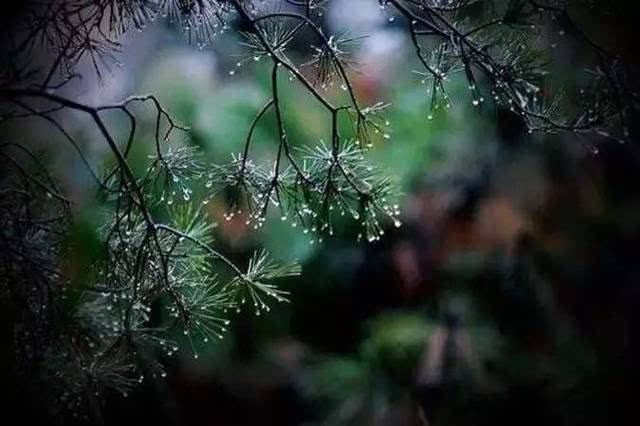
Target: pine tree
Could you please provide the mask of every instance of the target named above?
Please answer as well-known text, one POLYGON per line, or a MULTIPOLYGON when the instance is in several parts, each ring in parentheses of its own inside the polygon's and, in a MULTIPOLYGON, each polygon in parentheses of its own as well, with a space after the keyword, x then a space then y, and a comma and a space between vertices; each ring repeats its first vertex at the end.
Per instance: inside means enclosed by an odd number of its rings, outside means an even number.
MULTIPOLYGON (((287 302, 289 294, 275 285, 280 279, 300 274, 299 264, 274 262, 265 251, 256 252, 246 267, 236 265, 213 246, 211 224, 200 207, 224 193, 230 198, 228 218, 248 211, 248 226, 264 227, 269 209, 279 209, 279 216, 320 242, 333 234, 336 216, 350 216, 361 230, 358 238, 372 242, 382 238, 386 225, 400 226, 397 191, 389 175, 366 160, 368 149, 390 137, 384 114, 390 106, 382 101, 363 105, 351 80, 358 67, 348 53, 360 35, 332 34, 323 18, 324 9, 340 5, 328 0, 30 0, 6 7, 0 69, 0 117, 3 127, 19 120, 43 121, 54 131, 63 136, 91 173, 104 208, 99 233, 78 229, 77 212, 61 184, 34 150, 4 136, 0 150, 4 166, 0 176, 1 296, 15 314, 15 358, 28 386, 43 386, 57 397, 46 407, 48 415, 64 424, 72 418, 99 423, 105 396, 115 391, 125 396, 146 376, 166 376, 159 357, 186 350, 198 357, 197 345, 222 338, 236 310, 250 308, 257 315, 270 310, 272 302, 287 302), (241 148, 231 161, 212 166, 204 163, 197 149, 176 145, 177 134, 189 132, 153 95, 133 96, 114 104, 87 105, 58 93, 76 77, 77 63, 89 60, 100 79, 109 79, 109 69, 119 62, 120 38, 126 32, 143 29, 160 17, 174 23, 198 48, 216 44, 220 33, 239 32, 249 59, 269 61, 271 96, 257 112, 241 148), (330 140, 302 145, 288 136, 282 77, 295 81, 326 111, 330 140), (79 143, 65 127, 64 117, 74 111, 95 125, 113 161, 98 169, 87 159, 79 143), (130 155, 141 116, 134 106, 147 103, 154 109, 154 153, 142 174, 131 167, 130 155), (268 164, 252 156, 253 130, 267 114, 275 115, 278 145, 275 160, 268 164), (73 270, 73 237, 77 233, 93 238, 95 247, 78 271, 73 270), (118 115, 128 121, 127 137, 120 140, 106 118, 118 115), (290 54, 292 44, 312 39, 303 56, 290 54), (183 348, 170 336, 175 328, 185 335, 183 348), (208 194, 194 196, 193 183, 204 183, 208 194)), ((425 120, 433 120, 453 104, 447 88, 452 80, 465 78, 471 105, 493 104, 516 117, 531 132, 567 133, 581 138, 595 151, 597 142, 628 142, 631 117, 639 106, 632 70, 617 54, 593 41, 571 17, 575 8, 595 7, 575 0, 369 0, 378 3, 390 22, 403 28, 420 67, 413 72, 429 87, 425 120), (584 72, 579 89, 559 87, 553 76, 555 38, 565 34, 584 46, 584 72)))

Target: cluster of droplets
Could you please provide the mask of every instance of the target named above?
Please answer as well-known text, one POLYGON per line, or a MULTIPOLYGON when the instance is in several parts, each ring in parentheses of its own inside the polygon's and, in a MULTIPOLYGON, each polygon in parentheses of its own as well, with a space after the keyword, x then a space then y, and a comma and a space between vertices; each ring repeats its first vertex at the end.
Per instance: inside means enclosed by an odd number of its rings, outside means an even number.
MULTIPOLYGON (((305 203, 298 207, 293 215, 283 214, 280 219, 290 223, 291 227, 300 229, 302 233, 310 237, 309 244, 314 245, 323 243, 325 239, 334 236, 334 229, 332 216, 336 214, 340 217, 348 217, 361 226, 367 241, 372 242, 380 240, 384 233, 384 227, 380 222, 380 217, 387 217, 395 227, 400 227, 402 222, 398 219, 400 212, 398 204, 388 204, 383 197, 380 204, 369 203, 360 210, 352 207, 343 200, 336 198, 329 202, 326 208, 326 214, 321 217, 315 210, 305 203)), ((364 238, 362 232, 357 237, 358 241, 364 238)))
MULTIPOLYGON (((268 281, 300 274, 300 267, 296 263, 288 264, 275 263, 268 258, 268 253, 262 251, 252 256, 245 274, 235 269, 236 275, 231 281, 223 285, 210 278, 206 279, 210 274, 203 275, 203 279, 181 283, 175 288, 178 293, 173 302, 166 307, 168 314, 183 326, 182 333, 195 358, 199 357, 197 347, 202 344, 207 344, 214 340, 223 339, 231 322, 228 316, 230 310, 234 310, 238 313, 252 301, 257 316, 270 310, 266 299, 270 298, 280 302, 287 302, 287 292, 278 288, 268 281)), ((177 351, 177 344, 162 344, 168 357, 177 351)))
MULTIPOLYGON (((233 76, 236 75, 236 71, 242 68, 245 64, 250 63, 257 63, 261 61, 265 57, 272 57, 271 53, 266 51, 260 52, 262 51, 255 51, 250 55, 236 62, 234 68, 228 71, 229 76, 233 76)), ((280 66, 280 63, 277 64, 280 66)))
POLYGON ((370 106, 358 110, 352 113, 352 121, 356 138, 353 143, 361 149, 369 149, 373 148, 375 140, 387 141, 391 139, 391 122, 382 116, 384 111, 390 104, 382 102, 378 102, 370 106))
POLYGON ((342 69, 351 68, 353 64, 349 58, 350 54, 346 49, 346 46, 354 44, 358 42, 360 38, 356 37, 338 36, 332 35, 324 41, 323 45, 317 46, 311 45, 312 56, 310 60, 302 65, 304 67, 312 67, 315 75, 313 84, 325 92, 338 86, 343 91, 349 91, 349 83, 346 79, 342 69))
POLYGON ((149 170, 149 175, 155 179, 146 179, 147 184, 161 185, 161 197, 159 201, 169 206, 175 203, 186 203, 192 200, 194 192, 192 186, 192 181, 199 181, 203 173, 203 166, 200 154, 195 147, 185 146, 176 148, 171 147, 163 155, 157 154, 149 157, 154 160, 149 170))
MULTIPOLYGON (((201 344, 208 344, 215 340, 220 340, 224 339, 224 335, 228 330, 231 321, 217 313, 223 309, 211 306, 206 301, 200 300, 192 300, 190 306, 181 308, 187 311, 188 319, 184 325, 182 332, 194 357, 198 357, 197 347, 201 344)), ((178 320, 184 320, 182 310, 174 305, 166 307, 170 316, 178 320)), ((179 347, 176 343, 172 343, 163 345, 167 356, 171 356, 177 352, 179 347)), ((227 306, 235 306, 231 304, 227 306)), ((225 312, 228 308, 224 308, 225 312)))
POLYGON ((271 279, 297 276, 301 273, 301 267, 295 262, 287 264, 277 264, 272 262, 268 257, 268 253, 263 250, 256 252, 250 260, 245 274, 234 281, 231 285, 237 290, 236 297, 240 299, 237 305, 237 310, 241 309, 250 300, 253 306, 254 310, 256 316, 260 316, 262 312, 269 312, 270 308, 266 301, 265 296, 280 303, 288 302, 287 296, 289 292, 278 288, 275 284, 268 283, 271 279), (243 296, 246 293, 247 297, 243 296))
MULTIPOLYGON (((248 306, 252 306, 252 310, 255 316, 261 316, 263 312, 270 312, 271 309, 261 298, 257 297, 252 300, 252 302, 248 302, 246 298, 242 298, 236 308, 236 313, 240 313, 248 306)), ((286 299, 279 298, 278 301, 282 303, 286 302, 286 299)), ((279 297, 275 294, 272 294, 266 293, 273 297, 279 297)))
MULTIPOLYGON (((166 356, 171 357, 179 351, 179 347, 177 343, 172 340, 164 338, 158 338, 158 345, 161 350, 166 356)), ((160 377, 166 377, 166 373, 162 372, 160 377)))
POLYGON ((223 34, 230 29, 224 16, 228 13, 228 9, 221 1, 215 0, 196 1, 192 0, 163 0, 160 8, 162 17, 168 18, 170 23, 174 23, 178 24, 186 35, 189 42, 196 45, 199 49, 203 49, 209 45, 216 36, 223 34))
MULTIPOLYGON (((303 148, 302 168, 293 173, 291 167, 280 171, 279 175, 260 168, 249 161, 243 163, 241 155, 233 156, 234 162, 223 166, 216 166, 216 172, 208 175, 205 187, 216 193, 225 188, 241 192, 235 198, 247 200, 242 209, 235 203, 223 216, 225 221, 242 220, 245 225, 257 230, 263 227, 267 220, 268 205, 280 210, 279 218, 310 237, 309 244, 323 243, 325 238, 333 236, 334 232, 333 222, 336 217, 350 217, 363 227, 367 240, 376 241, 384 234, 381 218, 388 218, 395 227, 400 226, 398 205, 387 203, 387 195, 392 195, 392 185, 387 178, 380 179, 374 167, 364 162, 363 149, 354 141, 347 141, 339 153, 334 153, 332 148, 322 142, 314 148, 303 148), (254 183, 238 185, 240 181, 254 183)), ((392 123, 385 121, 382 125, 388 127, 392 123)))
POLYGON ((392 222, 394 227, 398 228, 402 226, 399 216, 400 214, 399 205, 395 204, 391 205, 387 203, 385 198, 381 199, 382 205, 366 204, 363 208, 363 215, 357 215, 354 219, 358 221, 359 219, 363 230, 357 235, 357 241, 365 240, 370 243, 373 243, 381 240, 385 233, 385 231, 379 220, 379 216, 387 216, 392 222))
POLYGON ((475 107, 480 106, 485 100, 483 96, 481 96, 477 86, 474 82, 468 86, 468 88, 472 95, 472 105, 475 107))

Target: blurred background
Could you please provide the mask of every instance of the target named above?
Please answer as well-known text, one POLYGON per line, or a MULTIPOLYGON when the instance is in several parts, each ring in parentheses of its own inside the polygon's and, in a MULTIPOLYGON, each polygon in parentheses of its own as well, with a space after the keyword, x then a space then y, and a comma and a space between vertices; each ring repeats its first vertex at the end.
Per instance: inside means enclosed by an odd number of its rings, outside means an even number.
MULTIPOLYGON (((326 25, 338 34, 369 35, 353 45, 351 56, 359 65, 351 74, 356 91, 365 104, 388 101, 389 138, 370 149, 369 158, 387 171, 401 189, 402 228, 389 225, 381 242, 357 242, 353 222, 340 223, 334 237, 319 244, 275 214, 260 232, 249 228, 241 214, 226 221, 224 197, 202 207, 216 225, 216 245, 242 265, 258 247, 265 247, 278 259, 296 259, 303 264, 303 276, 281 284, 292 293, 291 303, 277 306, 265 317, 246 310, 234 315, 233 327, 221 341, 201 347, 199 360, 186 353, 163 359, 169 365, 167 380, 145 382, 126 399, 114 398, 105 418, 113 424, 246 425, 550 425, 621 424, 629 421, 640 352, 639 340, 635 338, 640 326, 640 263, 636 262, 640 230, 637 154, 630 147, 610 143, 597 147, 560 136, 529 135, 517 119, 489 104, 474 108, 463 78, 449 82, 452 108, 428 117, 428 87, 415 72, 415 54, 400 23, 369 0, 347 0, 325 12, 326 25)), ((191 47, 166 21, 160 21, 142 33, 125 37, 121 62, 102 83, 93 80, 90 65, 83 72, 86 78, 64 89, 80 100, 91 104, 120 100, 133 93, 154 92, 176 119, 191 126, 191 133, 175 143, 197 145, 211 163, 223 163, 240 150, 252 119, 270 95, 268 60, 254 61, 236 34, 221 34, 212 48, 191 47)), ((290 139, 300 146, 328 138, 327 117, 295 82, 283 84, 284 112, 290 139)), ((56 166, 73 188, 74 197, 91 222, 95 191, 83 165, 71 152, 56 154, 56 166)), ((270 115, 258 125, 255 136, 255 158, 271 159, 277 146, 275 121, 270 115)), ((131 156, 142 166, 152 148, 154 116, 149 108, 131 156)), ((93 130, 71 119, 68 124, 84 140, 94 162, 104 161, 107 151, 93 143, 93 130)), ((559 55, 569 64, 574 53, 558 35, 559 55)), ((338 85, 327 89, 332 95, 342 96, 338 85)), ((572 75, 559 75, 571 83, 572 75)), ((123 119, 122 136, 128 129, 123 119)))

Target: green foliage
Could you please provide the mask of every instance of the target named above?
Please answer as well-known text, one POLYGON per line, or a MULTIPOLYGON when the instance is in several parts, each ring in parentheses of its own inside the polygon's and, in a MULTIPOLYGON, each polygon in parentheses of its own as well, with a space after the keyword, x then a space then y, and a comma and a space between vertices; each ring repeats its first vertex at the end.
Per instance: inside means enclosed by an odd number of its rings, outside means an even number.
MULTIPOLYGON (((381 239, 389 225, 399 227, 398 181, 366 159, 375 146, 391 140, 391 116, 401 123, 404 113, 390 112, 391 106, 382 100, 362 101, 353 81, 357 66, 350 52, 362 36, 334 35, 321 16, 325 1, 183 0, 32 0, 24 2, 20 13, 7 17, 8 35, 2 35, 0 71, 0 120, 3 124, 25 119, 44 122, 76 152, 89 172, 99 199, 100 226, 88 225, 65 189, 27 146, 3 143, 0 153, 11 169, 0 177, 2 240, 2 298, 20 313, 17 329, 35 329, 32 341, 17 350, 33 363, 21 367, 26 377, 33 365, 54 396, 49 408, 65 423, 64 411, 99 421, 100 407, 113 391, 126 395, 148 375, 165 376, 160 360, 177 353, 176 330, 195 358, 201 343, 222 338, 234 314, 248 303, 257 316, 270 309, 269 302, 287 302, 290 293, 276 286, 279 280, 300 275, 300 266, 293 262, 274 262, 264 249, 255 252, 244 269, 212 245, 215 225, 205 205, 224 205, 226 222, 238 217, 257 230, 267 223, 269 212, 277 208, 277 216, 319 244, 348 218, 358 226, 357 238, 373 243, 381 239), (244 149, 234 149, 239 136, 231 123, 223 125, 232 137, 222 143, 233 148, 230 160, 204 158, 217 152, 193 147, 207 143, 177 140, 176 133, 186 131, 153 95, 133 96, 114 104, 88 105, 66 95, 62 88, 78 77, 75 66, 88 60, 101 80, 118 60, 121 36, 132 28, 140 30, 162 15, 179 27, 198 48, 215 42, 215 37, 232 30, 242 34, 249 59, 237 62, 230 75, 246 63, 264 63, 263 104, 242 134, 244 149), (65 121, 75 113, 97 130, 95 139, 107 147, 109 158, 96 171, 65 121), (140 149, 140 112, 134 105, 150 105, 153 113, 150 149, 140 149), (321 118, 311 130, 291 119, 319 109, 321 118), (292 112, 292 96, 311 100, 315 107, 292 112), (256 139, 274 143, 274 156, 256 148, 256 139), (114 131, 108 116, 123 119, 125 132, 114 131), (262 124, 272 119, 269 133, 262 124)), ((551 43, 556 21, 569 16, 563 1, 476 1, 378 0, 390 23, 402 20, 407 42, 416 54, 417 73, 426 85, 425 129, 438 128, 429 122, 452 106, 451 86, 463 81, 476 108, 488 101, 515 114, 531 132, 566 132, 625 142, 628 138, 628 122, 639 101, 627 69, 585 35, 590 70, 583 94, 560 97, 547 63, 554 59, 540 47, 551 43)), ((322 367, 327 374, 346 367, 345 389, 371 384, 368 371, 373 365, 407 380, 406 366, 414 364, 429 326, 413 315, 374 324, 360 356, 369 369, 348 360, 335 360, 322 367)), ((407 161, 424 161, 422 148, 407 161)), ((255 104, 236 104, 240 115, 255 104)))
POLYGON ((428 336, 433 333, 435 325, 426 320, 423 316, 415 314, 389 314, 375 318, 369 326, 369 337, 363 341, 361 349, 361 357, 373 370, 380 371, 393 380, 406 385, 411 385, 428 336))

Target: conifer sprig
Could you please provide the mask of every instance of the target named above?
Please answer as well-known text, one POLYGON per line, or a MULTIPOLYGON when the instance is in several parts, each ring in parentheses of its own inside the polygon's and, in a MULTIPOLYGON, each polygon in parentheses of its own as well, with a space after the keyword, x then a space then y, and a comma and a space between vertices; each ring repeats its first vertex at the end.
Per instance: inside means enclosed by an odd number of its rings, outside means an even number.
MULTIPOLYGON (((176 354, 181 345, 171 340, 171 330, 183 332, 195 357, 201 340, 210 341, 224 336, 234 311, 248 303, 259 313, 269 310, 270 301, 285 302, 291 295, 277 286, 277 280, 301 274, 298 264, 273 262, 265 251, 257 251, 243 269, 214 248, 213 223, 200 207, 223 193, 227 196, 227 220, 246 213, 245 224, 258 229, 266 223, 269 211, 279 210, 278 217, 309 235, 313 244, 333 235, 336 222, 344 216, 357 222, 359 238, 375 243, 390 225, 400 226, 397 192, 392 177, 365 159, 373 143, 390 139, 385 113, 390 104, 380 100, 364 105, 353 81, 357 65, 350 53, 360 37, 332 34, 321 14, 335 3, 321 0, 53 0, 25 0, 22 13, 8 19, 8 29, 2 36, 0 71, 0 125, 22 119, 42 121, 77 153, 91 174, 102 202, 101 223, 96 232, 86 230, 64 186, 48 171, 47 162, 25 146, 11 142, 0 145, 0 157, 8 167, 0 177, 0 234, 3 238, 0 297, 14 305, 21 319, 18 327, 33 331, 16 343, 20 367, 25 375, 39 364, 55 398, 50 410, 100 419, 100 407, 111 389, 125 395, 148 374, 165 374, 156 359, 176 354), (241 30, 251 60, 270 61, 270 96, 256 114, 239 154, 213 165, 203 162, 197 149, 177 144, 174 132, 188 129, 178 123, 153 95, 133 96, 113 105, 89 105, 63 95, 60 89, 78 77, 75 65, 87 59, 100 78, 107 78, 111 67, 120 62, 121 36, 130 30, 141 30, 162 16, 175 23, 192 43, 202 47, 216 42, 215 37, 227 31, 241 30), (290 134, 283 75, 295 82, 327 113, 328 140, 298 141, 290 134), (92 164, 64 118, 72 111, 98 131, 98 140, 108 148, 111 159, 102 170, 92 164), (143 118, 132 106, 145 102, 153 107, 153 154, 140 172, 132 167, 130 156, 143 118), (270 113, 275 117, 275 160, 267 162, 257 158, 251 148, 255 128, 270 113), (116 115, 128 121, 127 135, 119 139, 107 118, 116 115), (91 241, 92 253, 79 253, 74 237, 91 241), (352 129, 346 129, 342 116, 350 118, 352 129)), ((392 26, 399 22, 415 55, 416 72, 429 86, 426 115, 431 120, 452 104, 447 85, 457 77, 465 79, 471 104, 478 107, 490 102, 513 111, 532 132, 564 132, 620 142, 629 140, 629 119, 640 103, 632 69, 581 31, 567 11, 571 2, 546 0, 377 0, 392 26), (578 95, 554 88, 552 70, 554 39, 569 29, 592 58, 583 90, 578 95)))

